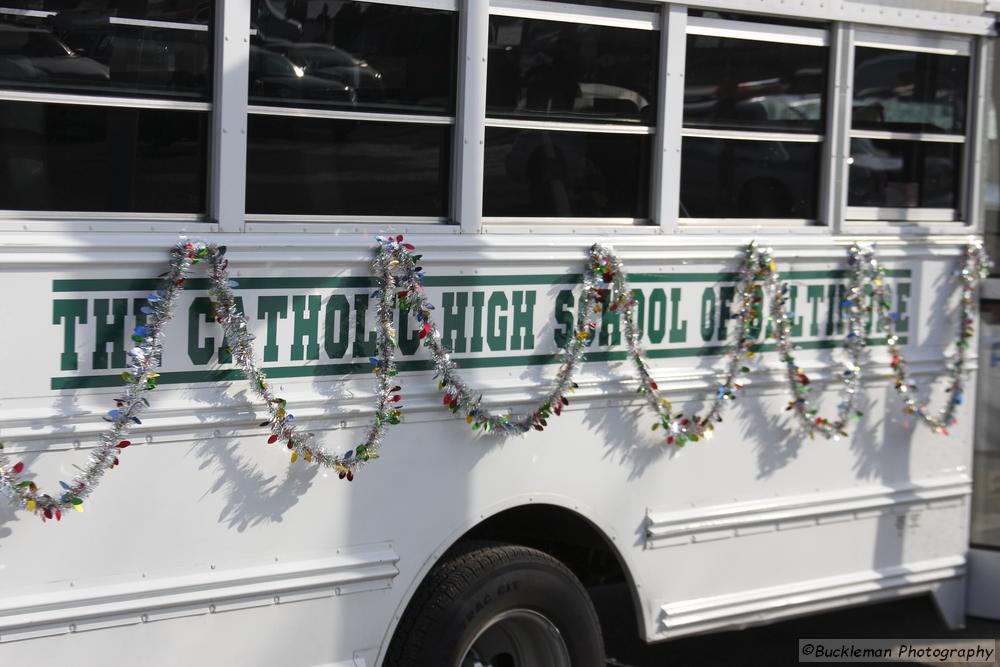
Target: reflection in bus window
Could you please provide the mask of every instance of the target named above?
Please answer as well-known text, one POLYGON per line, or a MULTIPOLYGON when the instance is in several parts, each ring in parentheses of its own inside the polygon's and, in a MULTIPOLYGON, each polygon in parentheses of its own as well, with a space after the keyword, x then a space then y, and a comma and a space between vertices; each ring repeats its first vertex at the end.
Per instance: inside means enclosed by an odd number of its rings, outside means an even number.
POLYGON ((851 142, 851 159, 848 204, 852 206, 903 208, 921 207, 951 209, 956 208, 962 148, 961 144, 855 138, 851 142))
MULTIPOLYGON (((816 221, 818 212, 821 145, 825 122, 824 98, 827 85, 829 49, 823 45, 823 33, 813 28, 810 44, 769 41, 712 34, 688 33, 687 37, 679 216, 688 219, 759 219, 816 221)), ((756 24, 726 20, 719 30, 752 35, 756 24)))
POLYGON ((800 131, 818 133, 823 131, 823 112, 822 97, 826 87, 827 69, 827 49, 793 44, 784 44, 702 35, 689 35, 687 39, 687 68, 685 76, 684 125, 690 127, 711 127, 756 130, 800 131))
POLYGON ((319 103, 325 102, 353 105, 356 100, 354 89, 337 79, 321 77, 306 73, 305 67, 297 65, 282 53, 263 48, 256 45, 250 45, 250 79, 249 88, 250 98, 256 103, 279 103, 289 101, 319 103))
POLYGON ((190 23, 206 25, 210 22, 213 10, 213 0, 19 0, 4 0, 0 5, 0 14, 7 13, 11 15, 28 10, 37 15, 54 14, 66 15, 71 13, 94 18, 113 17, 152 21, 190 23))
POLYGON ((247 183, 246 213, 280 220, 281 216, 377 216, 447 218, 456 79, 457 21, 455 12, 375 2, 343 1, 251 0, 251 27, 255 30, 250 47, 247 183), (360 122, 354 111, 373 113, 360 122))
POLYGON ((855 49, 852 128, 863 129, 916 132, 939 132, 960 134, 964 132, 969 64, 969 57, 862 47, 855 49))
POLYGON ((348 106, 388 111, 449 114, 454 106, 456 34, 458 26, 453 12, 366 2, 313 2, 269 0, 253 0, 251 17, 256 51, 251 57, 250 98, 251 104, 269 104, 343 107, 348 106), (277 64, 276 56, 288 61, 295 69, 285 66, 285 73, 266 72, 261 68, 277 64))
POLYGON ((913 218, 908 209, 939 209, 919 213, 920 219, 947 222, 961 219, 963 204, 960 199, 966 125, 969 67, 969 57, 895 48, 857 46, 855 52, 851 117, 851 156, 847 200, 850 216, 866 219, 908 220, 913 218))
POLYGON ((593 16, 583 8, 551 21, 529 16, 490 15, 489 28, 483 216, 496 219, 569 218, 649 220, 653 134, 655 130, 660 34, 654 27, 656 14, 647 11, 648 27, 605 26, 600 11, 593 16))
POLYGON ((0 0, 0 90, 30 93, 32 101, 0 101, 0 210, 199 215, 206 213, 209 106, 211 98, 211 21, 214 4, 206 0, 0 0))
POLYGON ((210 33, 203 23, 182 21, 201 15, 198 11, 166 10, 161 3, 160 11, 128 12, 124 10, 144 3, 123 3, 57 2, 33 3, 30 14, 21 13, 11 0, 0 0, 0 86, 61 92, 104 93, 208 100, 210 96, 210 33), (150 23, 150 16, 165 23, 150 23), (50 9, 35 9, 39 4, 50 9))
POLYGON ((510 117, 542 117, 551 119, 654 122, 656 90, 658 32, 554 21, 545 21, 503 16, 490 16, 489 41, 487 111, 491 116, 510 117))

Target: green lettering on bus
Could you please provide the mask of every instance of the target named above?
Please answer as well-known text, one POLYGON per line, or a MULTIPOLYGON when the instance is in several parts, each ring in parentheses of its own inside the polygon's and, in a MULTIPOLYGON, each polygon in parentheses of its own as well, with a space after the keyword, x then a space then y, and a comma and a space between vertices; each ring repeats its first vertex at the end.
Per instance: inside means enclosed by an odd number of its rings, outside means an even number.
POLYGON ((290 358, 294 361, 306 359, 311 360, 319 360, 319 319, 321 307, 321 297, 317 295, 294 295, 292 299, 293 323, 293 337, 290 352, 290 358))
POLYGON ((266 320, 266 338, 263 350, 263 361, 269 362, 278 360, 277 329, 278 319, 287 319, 288 301, 288 296, 260 296, 258 300, 257 313, 257 320, 266 320))
POLYGON ((92 368, 97 369, 109 368, 109 356, 107 352, 107 345, 112 345, 112 352, 110 356, 110 368, 123 368, 125 364, 125 353, 124 342, 125 338, 124 321, 127 310, 128 300, 124 298, 110 299, 95 299, 93 305, 95 344, 92 360, 92 368), (109 313, 112 319, 108 322, 109 313))
POLYGON ((60 370, 78 370, 78 356, 75 350, 76 340, 76 324, 87 324, 88 299, 55 299, 53 303, 53 310, 52 325, 63 325, 63 350, 60 356, 60 370))

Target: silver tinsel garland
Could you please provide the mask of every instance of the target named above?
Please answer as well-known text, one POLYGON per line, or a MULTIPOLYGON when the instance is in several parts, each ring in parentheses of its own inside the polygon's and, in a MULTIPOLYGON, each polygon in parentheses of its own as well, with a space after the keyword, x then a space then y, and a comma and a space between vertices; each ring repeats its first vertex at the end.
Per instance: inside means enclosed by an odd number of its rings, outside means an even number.
POLYGON ((898 347, 900 339, 894 328, 898 315, 891 311, 891 289, 886 279, 885 270, 871 249, 860 258, 865 264, 871 286, 876 319, 886 333, 894 379, 893 385, 903 403, 905 414, 913 415, 937 432, 948 435, 948 427, 957 422, 954 415, 957 408, 964 400, 963 378, 965 373, 965 363, 970 343, 975 335, 976 294, 979 282, 989 276, 993 266, 981 242, 973 242, 966 247, 961 268, 955 273, 961 287, 956 346, 948 366, 948 398, 944 406, 936 416, 932 414, 927 404, 917 398, 917 387, 910 375, 907 362, 898 347))
MULTIPOLYGON (((163 276, 163 286, 147 297, 147 304, 141 309, 146 318, 145 324, 136 327, 131 337, 135 345, 128 353, 128 369, 122 373, 125 388, 115 400, 116 407, 103 418, 111 424, 102 435, 85 468, 69 482, 59 481, 63 491, 55 495, 43 493, 33 481, 22 479, 25 466, 21 463, 10 466, 4 456, 0 455, 0 490, 16 504, 47 519, 61 519, 63 512, 71 508, 83 512, 83 502, 94 490, 105 473, 118 465, 120 453, 132 443, 126 439, 133 425, 141 424, 140 415, 149 402, 145 395, 156 387, 165 326, 172 316, 175 300, 184 287, 193 266, 202 262, 209 262, 210 295, 216 312, 216 319, 223 327, 234 360, 242 370, 254 391, 267 407, 270 419, 261 426, 269 426, 271 431, 268 443, 285 442, 292 453, 293 462, 300 456, 337 470, 341 477, 353 477, 353 470, 361 463, 377 456, 368 446, 362 445, 342 456, 332 455, 312 445, 312 434, 301 435, 296 431, 291 414, 287 412, 285 400, 274 395, 265 374, 256 363, 252 342, 255 337, 249 332, 245 316, 237 310, 232 288, 237 284, 229 279, 225 247, 207 243, 183 241, 171 250, 169 269, 163 276)), ((377 417, 392 411, 380 402, 376 420, 369 432, 368 442, 377 444, 381 438, 385 422, 377 417)), ((381 384, 393 371, 391 366, 379 375, 381 384)))
MULTIPOLYGON (((660 419, 652 428, 663 428, 667 433, 667 443, 681 445, 712 436, 714 424, 722 421, 722 411, 727 401, 735 400, 741 387, 736 380, 750 369, 745 364, 753 355, 754 339, 763 323, 763 301, 766 296, 770 306, 770 326, 783 362, 793 398, 788 407, 796 416, 805 432, 812 438, 816 432, 828 438, 846 436, 846 425, 861 414, 856 408, 860 378, 860 363, 865 347, 863 320, 865 315, 864 288, 867 277, 858 263, 849 258, 850 278, 843 304, 848 314, 848 330, 845 342, 848 359, 841 377, 844 387, 837 417, 832 421, 820 416, 809 400, 810 381, 794 358, 791 338, 793 314, 787 309, 789 286, 781 281, 771 251, 751 242, 739 269, 732 316, 737 322, 737 328, 727 347, 724 373, 718 386, 712 403, 704 416, 672 414, 672 405, 659 394, 657 385, 650 375, 639 341, 640 335, 634 321, 634 305, 629 303, 625 311, 625 335, 640 381, 640 392, 646 395, 660 419)), ((615 264, 622 283, 617 289, 621 295, 625 292, 625 276, 616 257, 615 264)), ((851 249, 850 258, 860 251, 856 246, 851 249)))
POLYGON ((336 470, 341 478, 352 479, 358 467, 376 458, 387 426, 400 423, 402 406, 395 359, 397 343, 393 321, 398 308, 411 312, 420 324, 419 335, 432 358, 444 403, 453 413, 461 413, 475 431, 504 434, 543 430, 552 415, 560 415, 576 385, 573 379, 603 320, 603 309, 619 310, 629 353, 643 393, 658 417, 653 430, 664 428, 667 444, 681 445, 710 437, 726 403, 736 398, 741 387, 737 378, 750 370, 745 364, 754 354, 754 341, 765 323, 764 298, 769 302, 769 327, 785 367, 792 399, 789 405, 806 434, 836 438, 847 435, 847 424, 862 414, 856 409, 866 340, 865 317, 873 312, 888 340, 896 387, 907 411, 943 434, 953 422, 956 407, 961 404, 966 351, 974 334, 975 295, 978 282, 989 274, 991 264, 981 244, 970 244, 958 275, 962 288, 957 348, 949 367, 949 401, 937 418, 915 396, 916 389, 898 345, 890 288, 873 248, 853 245, 848 252, 849 280, 841 306, 847 311, 846 362, 841 377, 843 388, 837 415, 832 421, 819 416, 809 400, 810 380, 794 360, 791 337, 793 314, 787 310, 789 286, 781 281, 771 251, 751 242, 740 265, 732 310, 736 324, 725 352, 725 368, 711 404, 704 416, 675 414, 649 372, 635 319, 636 304, 621 261, 610 249, 595 243, 588 253, 573 335, 564 348, 554 381, 537 406, 523 413, 496 413, 483 404, 483 397, 464 381, 431 316, 434 307, 424 292, 422 270, 414 247, 399 237, 378 237, 378 247, 371 268, 378 281, 376 355, 369 359, 376 378, 375 416, 361 444, 339 456, 313 444, 313 434, 299 434, 284 399, 275 395, 256 359, 245 316, 237 310, 223 245, 183 241, 170 251, 170 264, 161 288, 149 296, 142 310, 147 321, 134 330, 122 395, 115 399, 116 405, 104 418, 111 423, 84 469, 56 495, 41 492, 33 481, 24 479, 23 463, 11 464, 0 453, 0 490, 19 506, 46 519, 59 519, 70 508, 82 511, 84 499, 92 493, 106 471, 118 465, 120 452, 130 445, 127 435, 148 402, 144 394, 156 388, 164 325, 171 319, 174 303, 194 265, 208 262, 209 290, 217 322, 223 327, 232 357, 267 408, 268 445, 281 442, 291 451, 291 462, 302 459, 336 470))

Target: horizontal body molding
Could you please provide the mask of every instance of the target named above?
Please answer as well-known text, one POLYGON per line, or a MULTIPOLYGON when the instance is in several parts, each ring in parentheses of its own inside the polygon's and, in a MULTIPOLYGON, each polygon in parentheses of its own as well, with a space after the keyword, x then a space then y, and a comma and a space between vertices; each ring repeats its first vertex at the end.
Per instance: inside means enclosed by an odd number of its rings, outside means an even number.
POLYGON ((660 607, 660 638, 682 636, 727 627, 738 627, 831 608, 874 601, 891 597, 932 591, 943 582, 963 577, 966 571, 965 558, 958 556, 952 556, 895 567, 799 582, 793 584, 753 590, 737 594, 666 604, 660 607))
POLYGON ((972 481, 967 475, 954 475, 891 487, 877 486, 831 491, 799 496, 789 496, 685 510, 661 512, 652 511, 647 514, 647 546, 654 548, 679 545, 706 539, 722 539, 793 526, 798 527, 832 521, 844 521, 869 518, 885 513, 916 508, 943 508, 965 503, 972 492, 972 481))
POLYGON ((111 627, 236 610, 250 607, 286 604, 309 599, 345 595, 388 587, 397 573, 398 556, 389 544, 344 550, 336 556, 288 563, 278 562, 258 566, 227 570, 216 570, 214 565, 206 573, 147 579, 77 589, 70 584, 63 591, 0 597, 0 643, 80 631, 97 627, 111 627))

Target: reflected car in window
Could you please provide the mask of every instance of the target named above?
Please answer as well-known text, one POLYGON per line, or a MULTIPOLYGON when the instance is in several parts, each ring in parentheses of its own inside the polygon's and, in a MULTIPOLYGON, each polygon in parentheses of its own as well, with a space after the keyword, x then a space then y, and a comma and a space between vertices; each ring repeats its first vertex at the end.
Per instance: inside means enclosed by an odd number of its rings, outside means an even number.
POLYGON ((787 79, 776 77, 742 81, 726 86, 715 84, 689 84, 685 86, 684 116, 686 125, 697 127, 720 127, 751 130, 772 130, 818 132, 822 130, 823 107, 821 89, 824 79, 823 71, 810 67, 797 70, 787 79))
POLYGON ((690 127, 768 131, 818 133, 823 132, 823 110, 822 99, 827 83, 827 49, 814 46, 697 35, 688 35, 687 48, 688 71, 685 76, 684 126, 690 127))
POLYGON ((964 131, 969 61, 967 57, 918 53, 859 47, 857 51, 854 79, 854 107, 856 111, 852 116, 852 127, 862 129, 960 134, 964 131))
POLYGON ((99 62, 107 73, 103 85, 95 85, 95 81, 72 81, 68 78, 56 85, 70 89, 75 82, 83 89, 96 89, 116 94, 134 94, 207 100, 210 96, 211 62, 210 33, 205 30, 174 29, 157 26, 110 23, 111 15, 91 10, 66 10, 48 19, 45 28, 75 54, 99 62))
POLYGON ((363 102, 370 101, 377 102, 384 100, 384 91, 381 72, 371 66, 365 60, 357 58, 347 51, 334 46, 320 43, 291 43, 273 42, 268 44, 268 50, 284 55, 311 76, 338 81, 352 88, 356 93, 358 100, 363 102))
POLYGON ((309 102, 327 102, 352 105, 358 101, 354 89, 339 80, 319 77, 308 73, 304 67, 296 64, 283 54, 257 45, 251 45, 250 54, 250 77, 249 90, 251 103, 272 102, 286 103, 309 102))
POLYGON ((0 23, 0 80, 7 82, 19 82, 32 81, 49 84, 54 81, 70 81, 80 83, 106 82, 109 78, 109 71, 107 66, 76 52, 48 30, 0 23))

